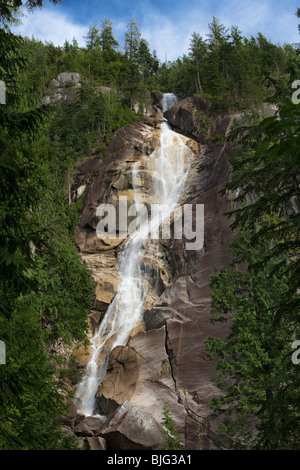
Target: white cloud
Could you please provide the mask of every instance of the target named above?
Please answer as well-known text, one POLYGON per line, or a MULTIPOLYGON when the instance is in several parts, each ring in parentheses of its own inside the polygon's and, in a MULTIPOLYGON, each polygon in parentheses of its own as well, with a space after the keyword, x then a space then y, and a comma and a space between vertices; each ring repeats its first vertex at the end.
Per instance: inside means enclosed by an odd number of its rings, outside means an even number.
MULTIPOLYGON (((163 5, 155 7, 153 0, 145 0, 138 6, 133 7, 130 11, 138 22, 142 35, 148 42, 151 50, 156 50, 160 60, 175 60, 189 52, 191 36, 194 31, 200 34, 205 39, 208 32, 208 24, 212 21, 213 15, 217 17, 222 24, 229 28, 233 25, 238 26, 244 36, 249 37, 260 32, 275 43, 290 43, 299 41, 296 12, 294 1, 283 3, 278 0, 251 0, 228 0, 223 2, 216 0, 190 0, 187 5, 178 0, 174 0, 172 8, 166 9, 163 5)), ((84 37, 87 33, 90 25, 97 24, 101 10, 99 4, 95 6, 95 2, 91 2, 91 7, 88 20, 83 25, 80 13, 80 8, 74 9, 70 15, 65 14, 57 7, 37 10, 23 18, 23 24, 14 28, 14 32, 45 41, 52 42, 56 45, 63 45, 66 39, 70 41, 75 37, 81 47, 85 45, 84 37)), ((115 37, 119 42, 122 49, 124 46, 124 38, 129 22, 128 16, 118 13, 114 2, 114 8, 111 15, 106 11, 106 17, 111 18, 115 37)), ((102 24, 98 24, 99 29, 102 24)))
POLYGON ((297 25, 296 11, 296 7, 290 5, 286 2, 282 2, 280 6, 278 2, 268 0, 263 2, 260 0, 253 0, 251 3, 246 0, 231 0, 226 3, 226 7, 222 8, 220 17, 219 18, 222 23, 228 27, 236 24, 242 32, 243 36, 250 37, 251 35, 256 36, 260 32, 274 43, 295 42, 299 40, 297 25))
POLYGON ((244 37, 256 36, 260 32, 275 44, 279 44, 299 42, 298 23, 295 5, 271 0, 262 1, 258 0, 233 0, 209 2, 196 0, 191 0, 186 10, 182 9, 176 13, 165 16, 159 14, 155 16, 144 19, 145 26, 143 31, 150 44, 151 48, 158 50, 159 56, 163 61, 165 52, 170 60, 188 53, 191 36, 194 31, 198 33, 205 39, 208 32, 208 25, 214 16, 229 29, 234 25, 240 29, 244 37))
POLYGON ((14 33, 24 36, 50 42, 57 46, 62 46, 66 40, 71 41, 75 37, 81 47, 85 44, 84 36, 86 36, 88 30, 88 26, 79 25, 68 19, 65 15, 59 14, 54 11, 43 9, 42 10, 38 10, 32 13, 27 13, 22 19, 22 24, 18 26, 14 27, 14 33))
POLYGON ((148 19, 147 23, 143 24, 141 28, 142 35, 148 42, 152 51, 156 50, 158 56, 161 61, 167 60, 174 60, 188 49, 188 43, 185 32, 175 24, 165 18, 160 18, 159 22, 148 19))
POLYGON ((171 61, 183 56, 184 54, 188 54, 189 50, 192 33, 195 31, 202 35, 204 39, 208 29, 207 24, 211 19, 209 15, 201 15, 201 17, 191 15, 188 13, 180 18, 173 18, 169 16, 165 16, 160 14, 147 15, 141 23, 141 28, 142 36, 148 41, 151 50, 156 50, 159 58, 162 62, 166 59, 171 61))

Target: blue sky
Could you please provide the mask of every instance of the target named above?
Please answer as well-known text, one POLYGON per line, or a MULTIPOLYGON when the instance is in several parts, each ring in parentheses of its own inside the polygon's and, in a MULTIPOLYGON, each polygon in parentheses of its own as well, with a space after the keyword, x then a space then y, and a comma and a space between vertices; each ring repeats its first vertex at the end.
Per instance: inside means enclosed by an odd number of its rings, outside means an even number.
POLYGON ((238 26, 244 36, 248 37, 255 36, 260 32, 273 42, 277 44, 300 42, 297 25, 299 20, 295 15, 297 8, 300 4, 299 0, 211 0, 144 0, 140 1, 128 0, 66 0, 58 6, 54 6, 46 0, 43 8, 27 14, 22 19, 23 24, 13 28, 15 32, 30 37, 52 42, 56 45, 63 45, 66 39, 70 41, 75 37, 81 46, 85 45, 85 36, 90 26, 96 25, 101 29, 101 21, 108 18, 112 21, 114 35, 119 42, 121 47, 124 47, 124 38, 129 22, 133 18, 138 22, 142 37, 148 41, 151 51, 156 50, 160 61, 173 60, 188 53, 191 36, 194 31, 206 38, 209 23, 215 15, 220 22, 229 28, 233 25, 238 26))

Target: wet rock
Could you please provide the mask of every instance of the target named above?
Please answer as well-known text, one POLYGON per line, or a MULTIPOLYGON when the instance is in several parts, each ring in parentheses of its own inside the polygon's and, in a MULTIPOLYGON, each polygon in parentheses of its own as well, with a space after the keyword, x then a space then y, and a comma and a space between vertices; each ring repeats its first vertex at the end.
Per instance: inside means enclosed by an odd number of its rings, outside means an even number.
POLYGON ((104 311, 94 310, 90 310, 89 314, 88 315, 88 322, 89 328, 91 332, 92 336, 94 336, 98 330, 100 324, 102 320, 104 315, 104 311))
POLYGON ((106 375, 103 381, 99 387, 96 396, 97 403, 101 413, 107 416, 111 416, 122 402, 130 399, 134 392, 138 377, 137 355, 134 349, 128 346, 117 346, 112 351, 110 355, 106 375))
MULTIPOLYGON (((223 337, 227 334, 224 325, 211 324, 211 292, 209 288, 209 276, 224 266, 230 266, 231 258, 227 245, 231 237, 230 223, 225 214, 231 208, 226 196, 219 194, 227 178, 227 156, 231 147, 222 140, 228 131, 232 117, 222 115, 215 117, 210 114, 210 104, 205 100, 194 97, 179 103, 165 114, 171 124, 187 133, 191 138, 186 140, 193 151, 191 166, 181 203, 204 204, 204 246, 198 250, 187 250, 185 238, 169 241, 159 248, 159 259, 152 257, 147 251, 141 273, 150 268, 149 296, 144 319, 144 331, 133 331, 126 346, 115 347, 110 356, 107 374, 97 393, 98 406, 112 417, 99 433, 107 442, 108 450, 158 449, 161 439, 160 428, 163 406, 167 402, 180 433, 183 444, 189 449, 207 449, 211 447, 215 426, 214 421, 204 418, 210 415, 210 400, 217 392, 212 380, 217 375, 212 362, 205 356, 205 338, 210 335, 223 337), (159 289, 155 289, 155 273, 159 273, 159 289)), ((151 169, 145 165, 142 153, 144 147, 153 148, 153 139, 157 138, 157 131, 149 125, 137 125, 119 130, 110 144, 105 157, 85 194, 85 199, 77 239, 79 249, 84 260, 93 271, 94 279, 98 286, 97 309, 109 304, 118 286, 111 281, 115 274, 116 259, 120 246, 106 246, 98 240, 95 231, 97 220, 95 214, 98 203, 115 201, 120 194, 130 196, 133 185, 133 180, 128 170, 129 166, 138 162, 142 173, 136 180, 136 185, 144 192, 147 203, 151 200, 146 190, 150 189, 151 169)))

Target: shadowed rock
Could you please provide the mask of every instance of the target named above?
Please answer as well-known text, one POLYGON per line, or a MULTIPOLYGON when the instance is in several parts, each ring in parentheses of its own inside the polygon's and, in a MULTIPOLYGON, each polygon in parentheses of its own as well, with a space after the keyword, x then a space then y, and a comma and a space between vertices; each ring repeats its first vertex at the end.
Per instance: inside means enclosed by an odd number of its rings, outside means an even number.
POLYGON ((112 351, 110 355, 106 375, 98 389, 96 396, 97 402, 100 412, 107 416, 111 416, 122 402, 130 399, 134 392, 138 378, 137 355, 134 349, 128 346, 117 346, 112 351))
POLYGON ((152 450, 159 449, 162 438, 160 430, 161 428, 151 415, 150 415, 143 410, 127 401, 124 401, 117 409, 114 415, 101 431, 99 435, 106 440, 107 446, 107 450, 152 450))

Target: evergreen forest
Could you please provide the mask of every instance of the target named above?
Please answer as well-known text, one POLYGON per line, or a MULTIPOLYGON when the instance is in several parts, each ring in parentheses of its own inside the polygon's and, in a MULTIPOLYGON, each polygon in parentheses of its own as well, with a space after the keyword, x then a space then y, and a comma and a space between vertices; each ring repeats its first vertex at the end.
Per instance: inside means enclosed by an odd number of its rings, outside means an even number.
POLYGON ((206 339, 207 355, 217 361, 219 395, 212 403, 212 412, 221 418, 220 446, 232 449, 271 450, 299 450, 300 390, 299 359, 292 361, 292 344, 300 346, 299 289, 300 265, 299 167, 300 159, 300 107, 297 91, 300 86, 300 44, 273 45, 261 32, 255 37, 244 37, 237 25, 228 29, 213 16, 207 37, 191 31, 189 52, 178 60, 161 63, 156 53, 142 36, 137 21, 131 19, 122 45, 115 39, 112 22, 108 18, 101 19, 101 27, 91 25, 82 48, 75 38, 59 47, 33 38, 22 37, 11 32, 21 6, 31 9, 43 7, 43 0, 0 0, 0 80, 5 84, 6 102, 0 104, 0 338, 6 348, 6 362, 0 365, 0 450, 77 450, 77 443, 61 432, 60 419, 69 411, 63 381, 66 371, 62 360, 53 345, 62 344, 66 350, 77 342, 84 341, 87 328, 86 320, 94 290, 90 272, 80 259, 75 242, 75 232, 83 200, 70 201, 69 185, 79 162, 96 155, 101 159, 114 133, 123 126, 143 120, 143 109, 158 100, 158 92, 173 92, 180 98, 199 95, 213 103, 213 113, 241 113, 245 117, 241 125, 235 124, 227 138, 234 145, 230 158, 230 176, 223 190, 232 200, 232 211, 228 215, 236 235, 230 247, 234 259, 231 268, 211 275, 212 321, 232 323, 227 341, 212 337, 206 339), (72 99, 53 100, 53 80, 62 72, 78 73, 83 80, 72 99), (262 118, 256 111, 263 102, 278 106, 278 115, 262 118))

